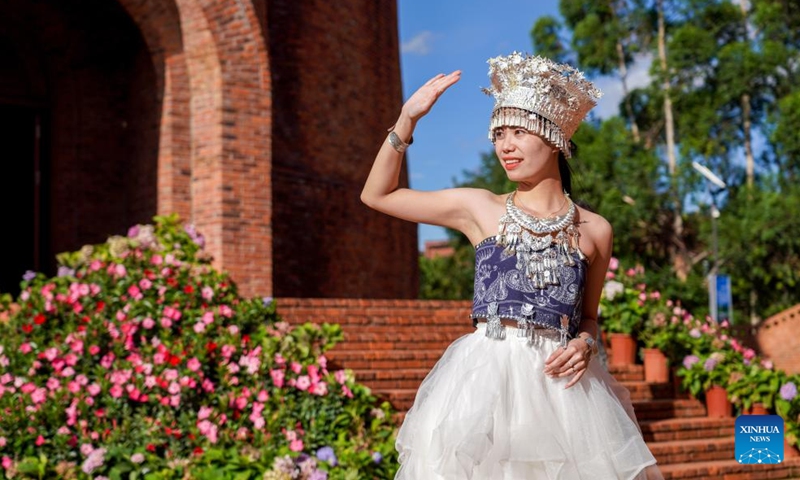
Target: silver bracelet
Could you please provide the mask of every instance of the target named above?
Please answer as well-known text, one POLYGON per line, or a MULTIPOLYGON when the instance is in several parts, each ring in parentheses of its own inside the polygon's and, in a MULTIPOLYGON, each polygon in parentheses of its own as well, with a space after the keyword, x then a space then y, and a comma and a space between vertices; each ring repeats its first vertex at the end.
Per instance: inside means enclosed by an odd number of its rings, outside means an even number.
POLYGON ((395 132, 391 131, 388 136, 388 140, 391 146, 399 153, 403 153, 407 148, 413 141, 413 137, 408 143, 403 142, 395 132))

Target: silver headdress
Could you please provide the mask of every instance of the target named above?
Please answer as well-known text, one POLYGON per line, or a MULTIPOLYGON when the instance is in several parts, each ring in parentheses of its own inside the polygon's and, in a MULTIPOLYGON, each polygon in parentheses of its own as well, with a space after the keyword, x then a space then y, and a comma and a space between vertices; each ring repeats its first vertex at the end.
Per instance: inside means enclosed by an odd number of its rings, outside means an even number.
POLYGON ((571 154, 568 142, 588 112, 596 105, 596 100, 603 95, 591 82, 585 79, 583 73, 567 65, 557 63, 539 56, 529 56, 514 52, 508 56, 499 56, 488 60, 492 88, 482 89, 486 94, 494 96, 495 102, 489 129, 489 137, 493 140, 493 129, 503 126, 517 126, 522 127, 552 142, 569 158, 571 154))

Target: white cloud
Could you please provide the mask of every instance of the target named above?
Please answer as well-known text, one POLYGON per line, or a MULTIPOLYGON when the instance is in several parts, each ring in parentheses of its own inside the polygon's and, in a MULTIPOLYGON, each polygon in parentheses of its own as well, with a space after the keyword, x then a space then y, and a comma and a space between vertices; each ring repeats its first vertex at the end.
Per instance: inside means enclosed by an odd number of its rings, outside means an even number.
MULTIPOLYGON (((594 111, 594 115, 600 118, 607 118, 611 116, 618 115, 620 111, 619 106, 623 98, 623 91, 621 81, 617 75, 599 77, 594 82, 597 86, 604 94, 602 98, 598 101, 598 105, 594 111)), ((627 84, 629 91, 638 88, 648 85, 651 81, 649 73, 649 68, 653 59, 651 54, 637 56, 634 61, 628 68, 627 84)))
POLYGON ((434 38, 434 34, 429 31, 422 31, 401 45, 401 54, 410 54, 427 55, 431 50, 431 44, 434 38))

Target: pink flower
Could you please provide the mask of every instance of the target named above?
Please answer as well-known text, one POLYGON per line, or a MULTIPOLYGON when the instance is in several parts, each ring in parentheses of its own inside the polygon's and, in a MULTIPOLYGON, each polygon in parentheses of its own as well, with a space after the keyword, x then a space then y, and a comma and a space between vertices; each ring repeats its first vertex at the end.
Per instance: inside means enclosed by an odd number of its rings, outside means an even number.
POLYGON ((109 353, 102 357, 100 363, 102 367, 106 369, 110 369, 116 357, 115 357, 114 353, 109 352, 109 353))
POLYGON ((6 437, 0 437, 0 448, 5 447, 7 443, 7 441, 6 437))
POLYGON ((309 390, 309 392, 315 395, 322 396, 326 395, 328 393, 327 384, 324 382, 321 382, 313 384, 309 390))
POLYGON ((289 446, 290 450, 296 452, 300 452, 303 450, 304 446, 303 441, 298 439, 296 440, 291 441, 289 446))
POLYGON ((607 271, 605 275, 605 277, 607 280, 611 280, 615 278, 616 276, 614 272, 608 271, 607 271))
POLYGON ((152 318, 148 317, 147 317, 142 320, 142 326, 146 329, 151 329, 155 326, 155 322, 152 318))
POLYGON ((121 264, 117 264, 114 268, 114 274, 120 277, 122 277, 126 276, 127 272, 126 268, 125 266, 121 264))
POLYGON ((36 446, 40 446, 42 445, 46 442, 43 436, 41 435, 40 435, 36 438, 35 443, 36 446))
POLYGON ((169 403, 171 406, 176 408, 180 406, 181 395, 172 395, 169 400, 169 403))
POLYGON ((44 402, 46 398, 47 390, 44 388, 38 388, 30 394, 33 404, 39 404, 44 402))
POLYGON ((6 456, 2 456, 2 467, 6 470, 7 470, 13 467, 13 462, 10 457, 6 456))
POLYGON ((309 378, 306 374, 302 376, 298 377, 297 381, 296 386, 299 390, 304 391, 308 389, 311 383, 309 378))
POLYGON ((327 367, 327 359, 324 355, 320 355, 317 359, 317 362, 322 369, 326 369, 327 367))
POLYGON ((162 317, 161 322, 162 327, 166 328, 170 328, 172 326, 172 322, 173 323, 171 319, 166 317, 162 317))
POLYGON ((168 306, 167 305, 164 309, 164 316, 165 316, 173 320, 178 320, 182 317, 181 311, 175 308, 168 306))
POLYGON ((188 367, 190 371, 197 372, 201 367, 201 362, 195 357, 190 358, 187 363, 187 369, 188 367))
POLYGON ((50 391, 56 390, 60 388, 61 384, 59 380, 55 378, 51 377, 47 380, 46 385, 46 386, 50 391))
POLYGON ((101 388, 99 384, 95 383, 93 383, 87 387, 87 391, 89 395, 93 397, 97 395, 101 392, 101 388))
POLYGON ((177 382, 172 382, 168 387, 168 392, 173 395, 179 394, 180 390, 180 386, 177 382))
POLYGON ((284 384, 285 374, 283 370, 272 369, 270 372, 271 377, 276 387, 282 388, 284 384))
POLYGON ((348 398, 353 398, 353 394, 351 390, 345 385, 342 385, 341 387, 343 395, 348 398))
POLYGON ((20 345, 19 350, 22 354, 26 354, 31 352, 32 348, 29 343, 25 342, 20 345))
POLYGON ((155 254, 151 257, 150 262, 154 265, 161 265, 163 262, 163 258, 161 255, 155 254))
POLYGON ((75 394, 81 391, 81 385, 76 381, 72 381, 68 383, 67 388, 69 392, 75 394))
POLYGON ((215 388, 215 387, 212 381, 208 379, 204 379, 201 385, 202 388, 205 392, 210 393, 214 392, 215 388))
POLYGON ((202 322, 207 325, 213 323, 214 319, 214 315, 213 312, 205 312, 202 316, 202 322))
POLYGON ((123 393, 123 388, 118 385, 114 385, 110 388, 109 392, 111 396, 115 398, 119 398, 121 397, 123 393))
POLYGON ((93 345, 89 347, 89 353, 92 355, 96 355, 101 351, 100 347, 96 345, 93 345))
POLYGON ((141 292, 140 288, 136 285, 131 285, 128 289, 127 291, 129 296, 134 299, 136 300, 140 300, 143 298, 143 294, 141 292))
POLYGON ((243 397, 237 397, 234 402, 235 407, 239 410, 244 410, 246 407, 248 402, 247 398, 243 397))
POLYGON ((609 270, 617 270, 617 269, 619 266, 619 260, 615 257, 611 257, 610 261, 609 262, 609 267, 608 265, 609 270))
POLYGON ((206 324, 202 322, 198 322, 194 324, 193 328, 194 332, 199 334, 200 333, 204 332, 206 328, 206 324))
POLYGON ((233 316, 233 312, 231 308, 229 306, 225 305, 221 305, 219 308, 219 314, 227 318, 231 318, 233 316))
POLYGON ((335 378, 338 383, 343 384, 346 382, 346 372, 343 370, 339 370, 334 373, 335 378))
POLYGON ((209 407, 202 406, 199 410, 198 413, 198 420, 204 420, 210 417, 211 413, 213 413, 213 409, 209 407))
POLYGON ((258 393, 257 398, 257 400, 262 403, 267 401, 269 399, 269 395, 267 391, 266 390, 262 390, 258 393))
POLYGON ((213 289, 210 287, 206 286, 202 288, 201 293, 202 298, 208 301, 212 300, 214 293, 213 289))
POLYGON ((144 278, 139 281, 139 287, 143 290, 147 290, 152 287, 152 283, 149 279, 145 278, 144 278))
POLYGON ((71 367, 67 367, 61 372, 61 376, 64 377, 70 377, 74 375, 75 373, 74 369, 71 367))
POLYGON ((228 328, 229 333, 233 335, 234 335, 238 334, 239 330, 238 326, 234 325, 229 325, 228 328))
POLYGON ((300 363, 296 362, 292 362, 290 365, 291 370, 295 373, 298 374, 302 371, 302 366, 300 363))

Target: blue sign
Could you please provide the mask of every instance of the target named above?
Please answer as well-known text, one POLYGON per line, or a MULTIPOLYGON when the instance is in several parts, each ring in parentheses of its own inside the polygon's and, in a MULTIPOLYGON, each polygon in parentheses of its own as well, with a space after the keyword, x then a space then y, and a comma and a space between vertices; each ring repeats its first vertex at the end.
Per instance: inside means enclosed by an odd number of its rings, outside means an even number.
POLYGON ((741 464, 777 464, 782 462, 784 458, 784 422, 781 416, 775 415, 740 415, 735 422, 735 458, 741 464))
POLYGON ((732 303, 731 280, 729 275, 712 275, 709 279, 710 304, 711 316, 717 322, 727 321, 732 323, 732 303))

